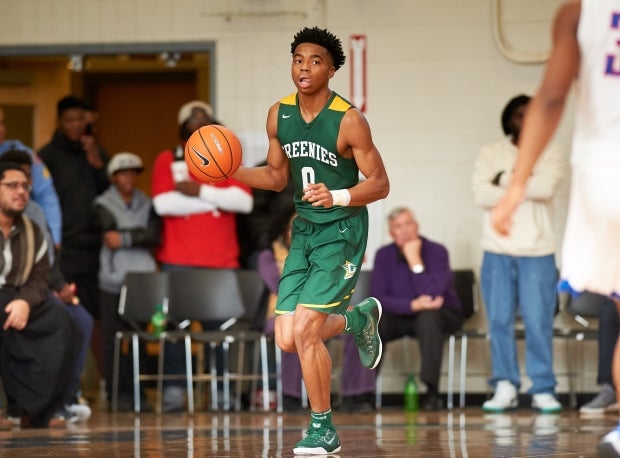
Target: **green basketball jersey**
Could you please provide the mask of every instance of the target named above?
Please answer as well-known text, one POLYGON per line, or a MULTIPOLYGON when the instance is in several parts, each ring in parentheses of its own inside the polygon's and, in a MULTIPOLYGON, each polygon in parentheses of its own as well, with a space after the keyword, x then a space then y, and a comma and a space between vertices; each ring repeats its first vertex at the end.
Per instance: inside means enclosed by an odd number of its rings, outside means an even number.
POLYGON ((343 219, 359 211, 360 207, 342 206, 335 206, 331 208, 314 207, 309 203, 302 200, 304 186, 310 183, 324 183, 329 190, 350 188, 359 182, 359 170, 354 159, 346 159, 338 153, 336 145, 342 118, 352 105, 333 91, 330 99, 315 119, 308 123, 301 116, 296 93, 281 99, 278 113, 277 136, 289 161, 291 176, 294 186, 294 198, 297 214, 306 220, 314 223, 323 224, 343 219))

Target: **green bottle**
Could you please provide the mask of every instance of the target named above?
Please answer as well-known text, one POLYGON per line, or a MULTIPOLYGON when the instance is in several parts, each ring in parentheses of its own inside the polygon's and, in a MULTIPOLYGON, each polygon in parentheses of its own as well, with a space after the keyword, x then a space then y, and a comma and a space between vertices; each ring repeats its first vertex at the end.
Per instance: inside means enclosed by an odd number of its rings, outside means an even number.
POLYGON ((153 335, 158 336, 166 330, 167 322, 167 315, 163 312, 163 308, 162 304, 157 304, 155 311, 151 318, 151 322, 153 329, 153 335))
POLYGON ((418 387, 415 378, 413 374, 409 374, 404 388, 404 405, 405 411, 410 412, 417 412, 419 408, 419 404, 418 387))

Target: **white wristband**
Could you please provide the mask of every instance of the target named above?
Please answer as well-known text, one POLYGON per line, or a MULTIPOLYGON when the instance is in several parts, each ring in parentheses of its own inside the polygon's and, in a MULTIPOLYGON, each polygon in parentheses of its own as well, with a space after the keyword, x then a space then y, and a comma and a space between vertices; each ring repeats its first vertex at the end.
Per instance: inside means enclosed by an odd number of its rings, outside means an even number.
POLYGON ((339 189, 337 190, 331 190, 329 191, 332 196, 333 204, 335 206, 346 206, 350 203, 351 197, 349 191, 346 189, 339 189))

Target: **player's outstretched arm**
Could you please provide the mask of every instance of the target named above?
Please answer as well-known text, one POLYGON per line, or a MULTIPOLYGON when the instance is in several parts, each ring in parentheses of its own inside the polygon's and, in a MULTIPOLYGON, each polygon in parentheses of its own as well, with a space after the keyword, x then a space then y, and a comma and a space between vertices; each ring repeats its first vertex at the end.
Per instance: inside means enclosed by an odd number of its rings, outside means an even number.
POLYGON ((543 78, 539 88, 528 107, 519 143, 519 152, 515 166, 513 182, 518 185, 524 185, 531 173, 534 165, 557 128, 562 115, 567 97, 579 68, 580 56, 577 33, 580 11, 580 2, 572 1, 561 7, 555 17, 553 29, 553 49, 545 70, 543 78))
POLYGON ((370 127, 366 119, 358 109, 349 109, 341 123, 340 135, 338 139, 338 150, 351 153, 354 158, 361 173, 367 178, 348 190, 351 196, 350 206, 362 206, 387 197, 390 187, 389 180, 381 157, 372 139, 370 127))
POLYGON ((266 126, 269 143, 267 157, 267 165, 258 167, 245 167, 241 166, 233 175, 234 178, 254 188, 279 191, 283 190, 288 183, 289 177, 289 166, 288 159, 283 152, 282 147, 277 137, 277 118, 279 103, 275 103, 270 109, 268 113, 266 126))

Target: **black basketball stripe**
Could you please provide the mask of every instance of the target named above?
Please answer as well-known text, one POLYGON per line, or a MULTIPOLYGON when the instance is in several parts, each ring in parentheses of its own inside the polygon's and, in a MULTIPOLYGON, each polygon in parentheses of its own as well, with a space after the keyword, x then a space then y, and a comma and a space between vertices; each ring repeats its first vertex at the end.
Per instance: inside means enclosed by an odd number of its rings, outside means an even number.
MULTIPOLYGON (((217 168, 220 172, 223 178, 227 178, 228 177, 227 173, 223 170, 215 157, 203 135, 202 129, 201 127, 198 131, 201 140, 213 162, 217 168)), ((219 129, 212 127, 214 126, 208 126, 214 129, 221 133, 219 129)), ((208 176, 212 176, 207 173, 203 173, 208 176)), ((229 147, 230 152, 230 144, 229 147)), ((217 177, 212 177, 215 178, 217 177)))
POLYGON ((228 147, 228 150, 230 158, 230 169, 226 175, 230 174, 233 167, 234 159, 233 161, 234 157, 232 150, 232 146, 229 141, 227 135, 216 125, 211 125, 212 128, 220 133, 223 139, 225 139, 228 147))
MULTIPOLYGON (((201 161, 197 161, 195 155, 191 153, 193 149, 191 146, 189 140, 185 146, 185 155, 191 162, 194 166, 194 169, 192 171, 196 177, 196 178, 200 179, 198 173, 212 180, 216 180, 220 181, 226 178, 225 176, 216 176, 205 172, 205 171, 202 167, 201 161)), ((206 160, 209 160, 204 155, 200 155, 206 160)))

